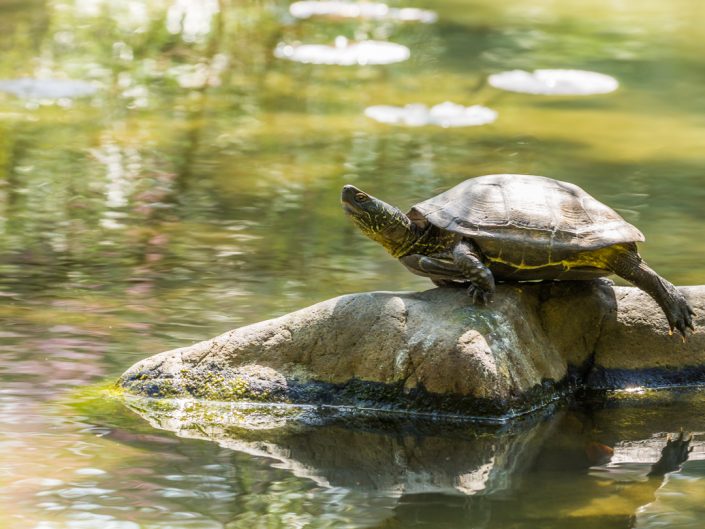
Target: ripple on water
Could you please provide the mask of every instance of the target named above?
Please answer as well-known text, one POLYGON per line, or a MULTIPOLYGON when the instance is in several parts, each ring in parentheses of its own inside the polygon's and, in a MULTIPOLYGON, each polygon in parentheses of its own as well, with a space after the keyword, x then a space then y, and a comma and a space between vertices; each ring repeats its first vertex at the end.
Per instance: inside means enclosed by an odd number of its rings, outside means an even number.
POLYGON ((116 492, 112 489, 107 489, 96 487, 72 487, 70 488, 63 489, 56 491, 45 491, 49 493, 54 493, 66 499, 70 499, 81 498, 87 496, 101 496, 116 492))

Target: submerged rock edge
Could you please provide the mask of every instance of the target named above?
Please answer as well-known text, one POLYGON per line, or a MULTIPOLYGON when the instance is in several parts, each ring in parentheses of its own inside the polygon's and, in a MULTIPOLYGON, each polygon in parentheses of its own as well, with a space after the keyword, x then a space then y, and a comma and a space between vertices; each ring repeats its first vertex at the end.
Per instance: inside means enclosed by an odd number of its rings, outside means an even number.
POLYGON ((288 404, 296 406, 309 405, 330 408, 350 408, 379 415, 402 412, 419 416, 451 419, 456 418, 478 418, 503 421, 545 406, 572 393, 571 377, 557 381, 546 379, 525 392, 506 398, 484 398, 452 393, 443 394, 430 392, 423 386, 405 390, 403 382, 391 383, 354 379, 341 383, 333 383, 320 380, 288 378, 273 370, 254 365, 247 366, 243 369, 223 368, 217 365, 204 365, 193 371, 186 370, 178 376, 161 376, 157 373, 135 373, 121 378, 119 383, 127 393, 157 399, 184 399, 194 401, 233 402, 247 402, 255 404, 288 404), (263 372, 271 375, 263 377, 263 372))

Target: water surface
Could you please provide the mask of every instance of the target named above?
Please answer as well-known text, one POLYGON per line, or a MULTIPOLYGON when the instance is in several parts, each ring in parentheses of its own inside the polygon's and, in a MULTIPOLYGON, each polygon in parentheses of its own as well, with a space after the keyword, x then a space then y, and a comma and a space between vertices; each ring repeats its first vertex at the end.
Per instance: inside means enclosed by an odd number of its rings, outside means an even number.
MULTIPOLYGON (((362 238, 340 213, 339 187, 349 182, 404 208, 473 175, 503 172, 540 174, 577 183, 637 224, 648 239, 641 251, 655 269, 677 284, 705 283, 701 232, 705 214, 705 116, 702 5, 697 0, 563 1, 428 0, 402 4, 437 11, 437 24, 292 19, 284 1, 54 1, 0 2, 0 80, 61 79, 86 83, 96 91, 27 96, 0 91, 0 525, 5 528, 425 527, 570 527, 622 527, 638 511, 637 526, 702 527, 704 468, 694 460, 634 502, 613 478, 591 474, 587 465, 571 465, 588 435, 606 447, 684 428, 700 431, 687 404, 641 411, 639 428, 625 428, 621 414, 603 409, 600 424, 619 434, 603 436, 589 425, 573 426, 572 411, 553 420, 520 470, 507 470, 508 485, 500 495, 443 490, 402 492, 321 482, 263 457, 158 430, 122 406, 81 405, 75 389, 114 378, 139 358, 355 290, 419 290, 431 284, 407 273, 378 246, 362 238), (542 97, 501 92, 486 85, 487 75, 508 69, 571 68, 602 72, 620 80, 617 93, 591 97, 542 97), (279 42, 331 43, 339 34, 351 39, 391 40, 411 48, 411 59, 393 66, 346 67, 300 64, 276 59, 272 52, 279 42), (362 113, 371 105, 437 104, 444 102, 491 107, 500 114, 492 125, 467 128, 399 128, 374 122, 362 113)), ((355 446, 405 442, 407 434, 391 430, 355 446)), ((331 429, 330 447, 342 442, 331 429)))

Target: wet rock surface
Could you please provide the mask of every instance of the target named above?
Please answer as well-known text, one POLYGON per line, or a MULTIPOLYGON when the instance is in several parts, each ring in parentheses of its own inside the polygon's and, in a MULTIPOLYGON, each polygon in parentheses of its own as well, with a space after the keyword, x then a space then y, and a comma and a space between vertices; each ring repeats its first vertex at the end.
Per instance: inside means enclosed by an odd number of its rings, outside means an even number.
POLYGON ((684 343, 679 336, 669 336, 665 317, 650 297, 634 287, 611 287, 606 281, 500 284, 493 302, 486 308, 473 307, 463 288, 440 288, 418 293, 373 292, 341 296, 278 318, 246 326, 195 345, 155 355, 132 366, 120 379, 120 384, 134 394, 161 397, 190 397, 218 401, 248 401, 330 405, 468 416, 510 416, 538 407, 578 387, 618 388, 633 385, 661 385, 669 381, 705 381, 705 287, 687 287, 682 290, 696 311, 696 330, 684 343))

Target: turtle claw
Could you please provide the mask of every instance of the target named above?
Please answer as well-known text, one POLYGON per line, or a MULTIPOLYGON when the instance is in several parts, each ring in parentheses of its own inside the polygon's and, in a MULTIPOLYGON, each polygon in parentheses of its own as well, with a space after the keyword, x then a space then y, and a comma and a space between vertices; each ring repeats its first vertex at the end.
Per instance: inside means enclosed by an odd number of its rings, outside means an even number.
POLYGON ((467 287, 467 294, 471 297, 473 305, 480 306, 484 306, 488 305, 491 301, 492 296, 493 292, 485 290, 476 285, 472 284, 467 287))

